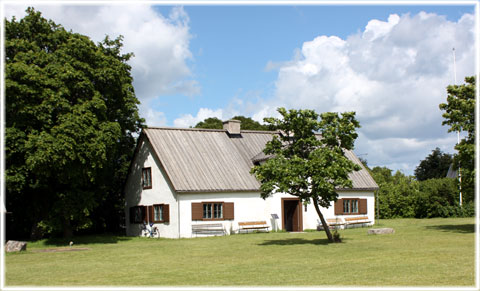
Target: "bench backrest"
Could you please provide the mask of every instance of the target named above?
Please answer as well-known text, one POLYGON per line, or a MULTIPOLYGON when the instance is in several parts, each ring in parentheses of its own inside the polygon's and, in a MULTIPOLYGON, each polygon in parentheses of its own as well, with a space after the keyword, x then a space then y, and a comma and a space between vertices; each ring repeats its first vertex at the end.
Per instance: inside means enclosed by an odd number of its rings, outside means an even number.
POLYGON ((343 219, 341 218, 330 218, 325 220, 327 221, 325 222, 330 223, 343 223, 343 219))
POLYGON ((362 217, 349 217, 345 218, 345 221, 353 221, 364 220, 368 220, 368 217, 366 216, 362 217))
POLYGON ((265 225, 267 224, 266 221, 253 221, 249 222, 239 222, 238 224, 239 226, 254 225, 265 225))
POLYGON ((197 229, 214 228, 223 228, 223 224, 193 224, 192 227, 192 229, 197 229))

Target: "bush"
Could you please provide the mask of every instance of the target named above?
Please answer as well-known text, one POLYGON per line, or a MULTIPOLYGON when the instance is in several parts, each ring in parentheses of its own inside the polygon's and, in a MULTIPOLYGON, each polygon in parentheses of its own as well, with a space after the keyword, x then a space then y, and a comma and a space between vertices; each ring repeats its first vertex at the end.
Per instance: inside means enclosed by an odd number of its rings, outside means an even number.
POLYGON ((455 217, 470 217, 475 215, 474 203, 470 202, 464 203, 462 208, 459 204, 459 194, 458 181, 450 178, 439 178, 422 181, 416 181, 412 176, 406 176, 399 171, 392 176, 386 169, 374 168, 373 175, 379 185, 378 196, 379 218, 383 219, 396 218, 412 218, 455 217))
POLYGON ((459 207, 457 199, 458 199, 458 190, 456 180, 449 178, 442 178, 440 179, 431 179, 420 182, 419 187, 419 192, 416 198, 415 209, 415 217, 420 218, 443 217, 456 217, 459 207))

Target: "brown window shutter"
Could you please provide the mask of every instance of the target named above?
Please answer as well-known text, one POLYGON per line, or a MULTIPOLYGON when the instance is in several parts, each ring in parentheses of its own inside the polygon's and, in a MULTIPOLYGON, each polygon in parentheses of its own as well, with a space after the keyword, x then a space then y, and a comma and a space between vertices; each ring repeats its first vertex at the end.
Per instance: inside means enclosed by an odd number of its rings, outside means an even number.
POLYGON ((148 212, 148 222, 153 222, 154 220, 153 209, 154 211, 153 206, 147 206, 148 212))
POLYGON ((337 215, 342 215, 343 213, 343 199, 339 199, 335 202, 334 207, 334 214, 337 215))
POLYGON ((169 218, 169 206, 168 204, 164 204, 163 207, 163 220, 164 222, 168 222, 170 221, 169 218))
POLYGON ((234 218, 234 203, 232 202, 228 202, 224 203, 224 219, 229 220, 233 220, 234 218))
POLYGON ((142 211, 143 221, 148 222, 148 207, 146 206, 139 206, 142 207, 142 211))
POLYGON ((203 204, 201 203, 192 203, 192 220, 202 220, 203 218, 203 204))
POLYGON ((367 199, 358 199, 359 214, 367 214, 367 199))

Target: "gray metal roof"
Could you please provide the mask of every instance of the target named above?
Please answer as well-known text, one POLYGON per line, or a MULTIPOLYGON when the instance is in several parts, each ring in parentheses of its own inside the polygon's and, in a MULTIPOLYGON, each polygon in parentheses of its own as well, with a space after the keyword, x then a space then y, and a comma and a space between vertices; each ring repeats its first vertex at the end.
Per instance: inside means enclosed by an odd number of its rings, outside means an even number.
MULTIPOLYGON (((265 145, 276 132, 262 131, 248 131, 242 130, 240 135, 229 135, 226 130, 191 129, 169 128, 165 127, 161 128, 152 127, 142 130, 152 145, 170 181, 177 192, 218 192, 259 191, 260 185, 254 176, 250 174, 250 170, 253 166, 252 158, 258 156, 263 150, 265 145)), ((378 186, 362 165, 362 170, 351 174, 354 190, 375 190, 378 186)), ((347 157, 353 161, 361 165, 360 161, 351 151, 347 151, 347 157)))

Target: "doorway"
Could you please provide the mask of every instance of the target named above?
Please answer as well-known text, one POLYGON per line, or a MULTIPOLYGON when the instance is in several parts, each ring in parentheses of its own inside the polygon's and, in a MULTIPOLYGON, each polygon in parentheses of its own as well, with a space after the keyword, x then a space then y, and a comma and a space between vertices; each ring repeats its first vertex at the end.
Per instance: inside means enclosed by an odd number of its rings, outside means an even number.
POLYGON ((287 231, 296 232, 303 231, 303 220, 302 209, 300 201, 298 198, 282 198, 282 228, 287 231))

